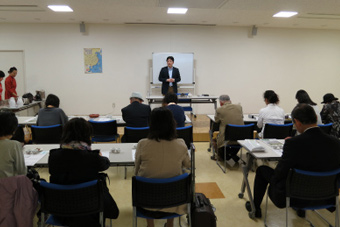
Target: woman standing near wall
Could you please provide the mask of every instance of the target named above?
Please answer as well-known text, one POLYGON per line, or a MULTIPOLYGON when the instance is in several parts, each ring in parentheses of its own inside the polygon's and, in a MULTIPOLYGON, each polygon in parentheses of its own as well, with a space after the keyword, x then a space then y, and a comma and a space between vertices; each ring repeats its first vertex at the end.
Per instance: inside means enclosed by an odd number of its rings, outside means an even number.
POLYGON ((5 99, 8 99, 12 97, 17 98, 18 96, 16 90, 17 85, 16 82, 15 78, 17 74, 17 68, 15 67, 11 67, 8 72, 9 74, 5 81, 5 99))
POLYGON ((2 101, 2 92, 3 90, 1 82, 5 76, 4 72, 0 70, 0 101, 2 101))

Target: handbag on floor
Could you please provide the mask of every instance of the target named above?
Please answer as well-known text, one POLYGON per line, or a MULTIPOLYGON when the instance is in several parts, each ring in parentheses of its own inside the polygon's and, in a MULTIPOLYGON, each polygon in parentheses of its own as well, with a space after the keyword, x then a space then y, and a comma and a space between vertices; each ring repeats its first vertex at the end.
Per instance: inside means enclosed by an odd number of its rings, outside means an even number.
POLYGON ((192 226, 195 227, 216 227, 216 221, 217 219, 214 213, 215 209, 208 198, 202 193, 195 193, 195 198, 193 202, 192 211, 192 226))

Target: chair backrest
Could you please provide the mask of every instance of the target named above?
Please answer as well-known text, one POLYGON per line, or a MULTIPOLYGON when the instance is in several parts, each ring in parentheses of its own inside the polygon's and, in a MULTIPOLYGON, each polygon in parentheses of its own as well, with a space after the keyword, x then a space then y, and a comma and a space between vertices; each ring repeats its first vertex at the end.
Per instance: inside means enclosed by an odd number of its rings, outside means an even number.
POLYGON ((333 123, 327 123, 329 124, 318 125, 319 127, 324 133, 329 134, 331 133, 331 131, 333 123))
POLYGON ((59 144, 62 134, 62 125, 58 124, 57 125, 45 126, 37 126, 33 125, 31 126, 32 134, 32 139, 33 143, 40 144, 59 144))
MULTIPOLYGON (((288 175, 286 182, 286 193, 287 197, 298 199, 306 200, 310 200, 315 202, 319 201, 323 201, 329 199, 334 198, 339 195, 338 182, 340 169, 332 171, 324 172, 314 172, 306 171, 295 169, 291 169, 288 175)), ((323 204, 317 203, 317 205, 327 205, 323 204)))
POLYGON ((188 126, 176 128, 177 133, 177 137, 180 138, 182 138, 185 142, 188 148, 189 149, 190 149, 190 145, 193 141, 193 126, 191 125, 188 126))
POLYGON ((117 124, 116 120, 104 121, 99 121, 89 120, 90 124, 93 126, 93 130, 94 136, 108 136, 117 135, 117 124))
POLYGON ((225 130, 225 141, 233 141, 249 139, 253 139, 254 124, 253 123, 251 124, 241 125, 227 124, 225 130))
POLYGON ((172 207, 188 203, 190 203, 192 198, 191 195, 191 175, 186 173, 179 176, 171 178, 159 179, 146 178, 138 176, 134 176, 132 179, 132 202, 134 207, 153 208, 163 208, 172 207))
POLYGON ((124 135, 122 141, 123 139, 125 140, 121 142, 133 143, 137 143, 140 140, 144 138, 147 138, 149 131, 149 127, 125 127, 124 130, 124 135))
POLYGON ((80 216, 98 213, 103 211, 103 190, 102 181, 98 180, 94 180, 92 181, 74 185, 64 185, 49 183, 42 181, 40 182, 41 190, 41 212, 52 214, 57 216, 72 217, 80 216))
POLYGON ((281 125, 277 124, 273 124, 267 123, 264 127, 263 138, 268 138, 283 139, 289 136, 292 136, 292 133, 293 123, 285 124, 281 125))

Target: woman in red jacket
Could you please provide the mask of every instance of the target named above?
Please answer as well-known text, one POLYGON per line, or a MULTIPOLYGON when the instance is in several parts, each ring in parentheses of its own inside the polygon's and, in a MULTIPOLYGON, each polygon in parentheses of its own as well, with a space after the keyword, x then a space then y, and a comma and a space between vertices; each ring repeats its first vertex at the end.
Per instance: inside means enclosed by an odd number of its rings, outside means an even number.
POLYGON ((12 97, 17 98, 18 96, 16 91, 16 87, 17 87, 15 78, 17 74, 17 68, 15 67, 11 67, 8 72, 9 74, 5 81, 5 99, 8 99, 12 97))

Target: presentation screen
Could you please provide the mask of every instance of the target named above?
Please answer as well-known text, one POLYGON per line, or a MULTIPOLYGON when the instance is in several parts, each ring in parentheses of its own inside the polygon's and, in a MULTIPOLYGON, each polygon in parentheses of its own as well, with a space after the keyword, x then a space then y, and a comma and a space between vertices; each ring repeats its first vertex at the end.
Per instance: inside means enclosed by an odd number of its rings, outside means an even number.
POLYGON ((173 66, 179 69, 181 78, 180 84, 193 84, 194 82, 194 54, 192 53, 177 53, 165 52, 163 53, 153 53, 153 59, 152 63, 153 71, 153 78, 152 83, 155 84, 161 84, 161 83, 158 79, 158 78, 161 68, 167 66, 166 59, 169 55, 174 57, 174 64, 173 66))

